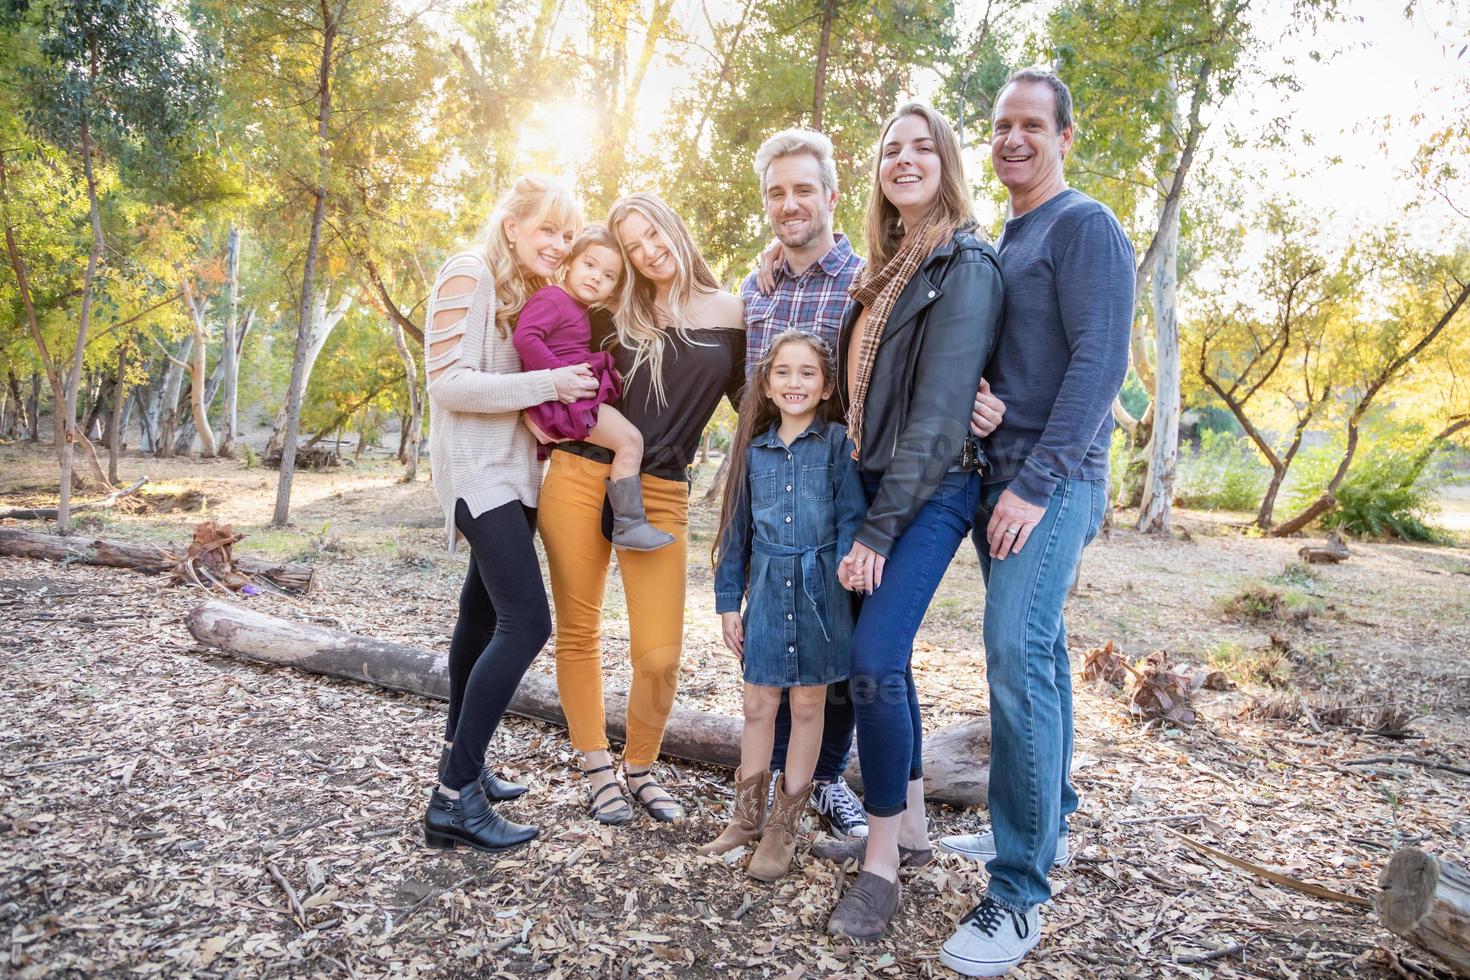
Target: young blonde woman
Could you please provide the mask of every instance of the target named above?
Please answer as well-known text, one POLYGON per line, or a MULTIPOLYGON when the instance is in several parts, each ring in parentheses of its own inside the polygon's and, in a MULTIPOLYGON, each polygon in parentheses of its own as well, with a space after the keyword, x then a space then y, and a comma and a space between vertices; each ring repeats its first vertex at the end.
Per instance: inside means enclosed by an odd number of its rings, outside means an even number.
POLYGON ((944 118, 922 103, 908 103, 882 126, 868 206, 866 267, 851 289, 840 340, 849 434, 858 448, 858 467, 871 503, 851 549, 838 568, 844 584, 865 593, 852 639, 851 685, 869 825, 861 873, 830 916, 828 932, 862 940, 882 936, 899 903, 899 864, 923 864, 931 857, 923 795, 922 724, 910 663, 914 636, 947 566, 972 525, 980 497, 982 454, 967 430, 980 377, 997 336, 1003 301, 1002 279, 994 250, 974 234, 974 217, 955 136, 944 118))
POLYGON ((510 822, 494 811, 493 802, 517 798, 526 788, 503 780, 484 765, 487 746, 524 672, 549 637, 550 615, 532 539, 541 473, 533 437, 520 420, 522 410, 548 401, 571 403, 596 393, 598 383, 585 364, 524 372, 511 340, 511 329, 527 297, 546 283, 559 267, 581 222, 580 210, 565 187, 543 178, 523 175, 499 201, 476 245, 448 259, 437 276, 427 310, 425 353, 431 416, 431 470, 435 494, 444 510, 450 551, 462 535, 472 552, 449 650, 449 707, 438 777, 424 820, 425 841, 432 847, 451 849, 461 844, 483 851, 499 851, 525 843, 538 835, 535 828, 510 822))
MULTIPOLYGON (((610 349, 625 385, 618 408, 643 434, 644 452, 639 475, 649 522, 675 535, 675 543, 653 552, 619 552, 618 562, 628 613, 632 680, 628 698, 624 760, 627 789, 652 818, 666 822, 681 820, 685 811, 652 775, 678 684, 687 564, 689 473, 702 432, 722 397, 735 403, 743 383, 745 339, 739 298, 721 290, 681 220, 656 195, 635 193, 614 203, 607 220, 628 266, 614 323, 594 321, 594 348, 610 349)), ((632 817, 632 808, 617 783, 607 735, 602 686, 601 616, 610 552, 611 516, 606 505, 610 452, 589 443, 556 444, 542 490, 540 529, 548 560, 557 619, 557 681, 570 736, 589 781, 589 812, 599 822, 619 825, 632 817)))

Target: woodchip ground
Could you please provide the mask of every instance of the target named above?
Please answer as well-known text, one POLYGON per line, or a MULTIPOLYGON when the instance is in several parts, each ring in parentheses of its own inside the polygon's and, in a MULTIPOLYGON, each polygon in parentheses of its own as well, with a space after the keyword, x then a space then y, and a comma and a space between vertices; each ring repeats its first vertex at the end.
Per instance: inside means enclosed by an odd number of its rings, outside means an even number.
MULTIPOLYGON (((725 977, 938 976, 937 946, 985 886, 983 869, 950 856, 904 878, 904 900, 888 939, 865 947, 833 941, 822 930, 845 876, 808 855, 774 887, 747 879, 737 862, 696 856, 694 846, 716 834, 732 794, 728 772, 665 763, 663 783, 687 804, 690 820, 670 828, 641 817, 615 830, 591 823, 563 731, 509 718, 491 750, 532 791, 507 812, 544 830, 531 846, 502 857, 425 850, 417 827, 432 780, 444 707, 418 698, 234 660, 196 645, 180 619, 204 594, 131 572, 0 557, 0 975, 725 977)), ((1074 863, 1056 874, 1041 947, 1016 973, 1026 977, 1440 976, 1431 957, 1388 934, 1362 906, 1304 895, 1199 851, 1191 840, 1255 865, 1357 898, 1371 897, 1390 851, 1409 842, 1464 863, 1470 850, 1470 738, 1470 552, 1462 547, 1354 543, 1352 560, 1307 574, 1286 569, 1300 542, 1254 538, 1216 515, 1180 514, 1181 533, 1165 541, 1118 529, 1089 548, 1068 614, 1076 669, 1086 650, 1110 640, 1130 659, 1163 649, 1178 661, 1223 668, 1240 689, 1195 694, 1202 721, 1188 729, 1138 723, 1114 690, 1077 679, 1077 746, 1082 807, 1073 823, 1074 863), (1364 733, 1361 720, 1387 706, 1413 715, 1409 740, 1364 733), (1287 615, 1227 611, 1229 600, 1254 585, 1281 596, 1287 615), (1246 716, 1247 705, 1270 698, 1276 719, 1246 716)), ((238 552, 307 558, 318 566, 320 588, 308 597, 241 599, 272 613, 443 650, 448 640, 465 557, 444 555, 441 521, 427 485, 404 486, 388 463, 297 476, 292 530, 267 529, 276 473, 239 464, 126 457, 124 475, 150 475, 152 490, 203 490, 208 515, 248 534, 238 552)), ((986 689, 979 638, 984 596, 974 553, 962 547, 932 606, 914 653, 915 672, 930 729, 985 713, 986 689)), ((719 644, 708 560, 714 507, 695 505, 681 700, 734 714, 740 710, 738 668, 719 644)), ((0 494, 8 505, 47 501, 55 469, 44 451, 0 446, 0 494)), ((199 512, 91 517, 88 534, 182 543, 199 512)), ((625 682, 627 627, 615 574, 607 593, 606 670, 611 683, 625 682)), ((930 806, 934 834, 973 830, 986 815, 930 806)), ((549 647, 532 669, 552 671, 549 647)))

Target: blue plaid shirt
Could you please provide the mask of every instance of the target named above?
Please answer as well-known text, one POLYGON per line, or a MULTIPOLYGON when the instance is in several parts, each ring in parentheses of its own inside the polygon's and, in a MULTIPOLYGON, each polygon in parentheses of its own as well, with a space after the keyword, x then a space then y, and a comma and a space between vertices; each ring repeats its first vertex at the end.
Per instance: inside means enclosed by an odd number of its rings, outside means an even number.
POLYGON ((790 329, 803 329, 814 333, 836 347, 849 288, 864 264, 863 259, 854 252, 847 237, 838 233, 833 247, 820 259, 798 275, 792 275, 783 254, 774 267, 775 287, 770 296, 762 295, 757 286, 757 273, 753 270, 742 283, 740 292, 744 305, 743 316, 747 331, 746 376, 748 382, 775 336, 790 329))

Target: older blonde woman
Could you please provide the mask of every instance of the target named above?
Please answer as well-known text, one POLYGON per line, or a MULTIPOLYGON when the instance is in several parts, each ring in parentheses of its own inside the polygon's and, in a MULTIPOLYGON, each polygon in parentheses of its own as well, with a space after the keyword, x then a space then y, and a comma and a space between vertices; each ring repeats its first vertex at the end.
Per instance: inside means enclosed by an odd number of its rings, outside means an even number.
POLYGON ((543 178, 523 175, 498 203, 476 245, 449 258, 437 276, 428 306, 425 351, 431 418, 431 467, 434 491, 444 511, 451 551, 459 535, 468 540, 471 556, 448 654, 449 707, 437 782, 424 819, 425 840, 433 848, 452 848, 464 844, 481 851, 505 850, 535 838, 536 828, 510 822, 495 811, 491 803, 516 798, 526 789, 501 779, 484 765, 487 746, 524 672, 550 635, 550 615, 532 539, 541 474, 534 438, 520 421, 521 410, 550 400, 571 403, 598 390, 586 364, 524 372, 511 340, 511 328, 527 297, 556 273, 581 222, 580 210, 565 187, 543 178))
MULTIPOLYGON (((615 203, 606 222, 617 238, 628 267, 614 324, 594 322, 594 342, 611 350, 625 383, 619 409, 641 431, 645 449, 640 476, 649 522, 676 535, 676 543, 654 552, 619 552, 619 567, 628 611, 632 681, 628 699, 624 774, 629 791, 653 818, 667 823, 683 818, 683 808, 656 782, 652 771, 676 693, 683 632, 690 466, 701 434, 723 396, 735 403, 743 382, 745 339, 739 298, 721 290, 681 220, 656 195, 635 193, 615 203)), ((617 785, 607 737, 602 686, 601 620, 604 589, 611 550, 604 481, 609 473, 609 451, 584 443, 556 444, 542 490, 540 527, 549 565, 557 619, 556 650, 558 687, 573 747, 582 754, 582 767, 589 780, 589 813, 601 823, 620 824, 631 818, 633 810, 617 785)))

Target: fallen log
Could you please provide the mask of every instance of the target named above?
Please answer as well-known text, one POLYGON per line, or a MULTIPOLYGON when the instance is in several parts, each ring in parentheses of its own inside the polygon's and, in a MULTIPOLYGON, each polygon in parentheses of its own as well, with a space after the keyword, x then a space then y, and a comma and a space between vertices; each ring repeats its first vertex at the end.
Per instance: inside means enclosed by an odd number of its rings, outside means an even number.
POLYGON ((1329 533, 1325 543, 1321 545, 1306 545, 1299 549, 1298 553, 1301 559, 1308 563, 1337 563, 1347 560, 1351 554, 1340 534, 1334 531, 1329 533))
MULTIPOLYGON (((0 528, 0 556, 32 558, 130 569, 148 574, 170 573, 178 564, 183 553, 153 545, 109 539, 53 535, 10 528, 0 528)), ((315 568, 305 563, 281 562, 247 556, 235 556, 232 563, 238 571, 282 589, 301 594, 308 593, 314 584, 315 568)))
MULTIPOLYGON (((149 481, 145 475, 126 488, 115 489, 99 500, 75 505, 68 508, 71 514, 100 509, 108 509, 114 506, 118 501, 134 494, 149 481)), ((15 508, 0 513, 0 519, 45 520, 56 520, 59 512, 57 508, 15 508)))
MULTIPOLYGON (((213 600, 197 605, 184 619, 190 632, 198 641, 223 652, 254 661, 275 664, 441 700, 448 700, 447 658, 429 650, 328 628, 286 620, 232 603, 213 600)), ((925 788, 928 799, 957 806, 983 805, 987 798, 989 723, 983 718, 938 731, 924 742, 925 788)), ((666 756, 733 769, 739 764, 740 719, 676 704, 670 716, 662 746, 666 756)), ((508 708, 512 714, 564 727, 566 723, 552 676, 533 671, 526 674, 508 708)), ((626 691, 608 688, 605 692, 607 726, 610 739, 621 742, 625 739, 626 691)), ((847 778, 860 789, 856 757, 848 768, 847 778)))
POLYGON ((1379 880, 1381 891, 1374 902, 1380 921, 1391 932, 1436 955, 1461 976, 1470 977, 1470 870, 1412 847, 1403 847, 1394 853, 1379 880))

